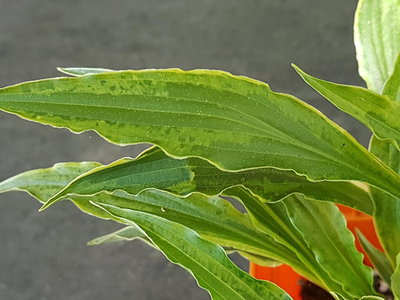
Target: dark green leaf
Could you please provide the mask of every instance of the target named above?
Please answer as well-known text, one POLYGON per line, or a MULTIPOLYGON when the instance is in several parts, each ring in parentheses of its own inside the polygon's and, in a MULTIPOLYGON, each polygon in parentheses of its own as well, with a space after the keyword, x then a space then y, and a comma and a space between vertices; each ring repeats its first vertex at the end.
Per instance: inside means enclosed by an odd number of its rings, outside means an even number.
POLYGON ((332 181, 310 182, 306 177, 297 175, 291 171, 286 171, 269 168, 261 168, 237 172, 224 172, 207 162, 198 158, 178 159, 170 158, 157 147, 144 151, 137 159, 124 158, 106 166, 102 166, 78 177, 46 203, 46 207, 69 194, 91 195, 104 190, 111 192, 120 189, 132 194, 137 194, 147 188, 156 188, 172 192, 183 196, 195 191, 210 195, 216 195, 226 188, 237 185, 243 185, 267 201, 277 201, 293 193, 299 193, 313 199, 321 199, 344 204, 358 209, 372 215, 373 207, 368 191, 350 182, 336 182, 332 181))

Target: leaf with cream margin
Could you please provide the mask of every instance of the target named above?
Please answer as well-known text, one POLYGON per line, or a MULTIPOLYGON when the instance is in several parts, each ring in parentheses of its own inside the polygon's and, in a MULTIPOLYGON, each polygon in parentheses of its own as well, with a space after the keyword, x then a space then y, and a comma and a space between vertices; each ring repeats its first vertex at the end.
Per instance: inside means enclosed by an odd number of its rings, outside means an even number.
POLYGON ((43 203, 45 202, 66 186, 74 179, 80 175, 101 166, 101 164, 97 162, 70 162, 68 163, 58 163, 50 168, 37 169, 24 172, 5 180, 0 183, 0 193, 11 191, 26 191, 38 200, 43 203))
POLYGON ((154 246, 152 242, 142 230, 136 225, 132 224, 133 225, 126 226, 116 231, 96 238, 88 242, 88 245, 97 245, 125 241, 141 240, 152 246, 154 246))
MULTIPOLYGON (((373 215, 375 227, 383 247, 393 267, 396 265, 396 257, 400 250, 400 203, 399 199, 372 187, 371 192, 375 207, 375 210, 373 215)), ((369 148, 371 152, 372 152, 395 171, 400 173, 400 151, 389 141, 384 141, 380 140, 375 137, 372 137, 369 148)))
POLYGON ((331 276, 335 280, 341 283, 345 292, 349 295, 356 299, 366 295, 374 295, 373 282, 373 270, 363 264, 363 255, 355 249, 355 240, 353 235, 346 226, 346 221, 343 215, 337 207, 331 203, 318 201, 308 200, 303 197, 292 196, 283 201, 289 217, 293 224, 302 235, 309 248, 313 251, 318 262, 331 276))
POLYGON ((60 67, 56 69, 65 74, 73 76, 80 76, 90 74, 95 74, 102 73, 111 72, 114 70, 102 68, 93 68, 75 67, 77 68, 72 67, 64 68, 60 67))
POLYGON ((310 76, 301 70, 296 66, 294 66, 299 75, 312 87, 333 104, 359 121, 369 128, 379 139, 391 139, 395 141, 397 146, 400 144, 400 120, 398 116, 400 115, 400 102, 394 102, 386 96, 381 95, 364 88, 333 83, 310 76))
POLYGON ((267 234, 272 237, 280 243, 284 244, 290 249, 297 254, 299 259, 308 269, 310 273, 304 274, 300 269, 299 273, 316 284, 329 291, 334 291, 352 298, 342 289, 342 285, 331 276, 317 260, 313 252, 305 241, 302 235, 293 224, 290 219, 283 201, 275 203, 265 203, 247 189, 239 187, 233 187, 223 192, 225 195, 236 198, 242 202, 249 213, 257 229, 267 234))
MULTIPOLYGON (((246 216, 235 209, 225 200, 216 197, 212 198, 196 194, 184 199, 167 193, 153 191, 144 192, 137 196, 119 192, 118 199, 132 202, 136 206, 151 212, 169 216, 173 219, 179 216, 182 222, 188 221, 188 226, 195 226, 194 229, 200 231, 214 240, 227 247, 231 247, 246 257, 257 257, 259 262, 270 263, 270 257, 301 267, 301 265, 294 254, 284 246, 277 243, 254 228, 251 221, 246 220, 246 216), (162 211, 170 207, 168 214, 162 211), (204 228, 202 232, 198 227, 204 228)), ((90 170, 100 164, 91 162, 89 163, 65 163, 57 164, 52 168, 29 171, 13 177, 0 184, 0 193, 12 190, 22 190, 34 195, 39 201, 43 202, 56 193, 80 173, 90 170)), ((76 195, 69 198, 83 211, 100 218, 110 219, 109 215, 104 215, 104 211, 88 203, 88 198, 80 197, 76 195)), ((93 200, 99 198, 106 199, 110 197, 117 198, 117 196, 104 193, 94 196, 93 200)))
POLYGON ((306 177, 297 175, 291 171, 286 171, 269 168, 261 168, 235 172, 225 172, 220 170, 206 161, 197 158, 177 159, 169 157, 159 148, 154 147, 145 151, 136 159, 126 158, 104 166, 99 167, 76 178, 46 203, 44 208, 70 194, 89 195, 105 190, 110 192, 120 189, 132 194, 137 194, 146 188, 155 188, 172 192, 181 195, 186 195, 195 191, 210 195, 216 195, 226 188, 237 185, 243 185, 267 201, 277 201, 291 194, 296 193, 305 194, 308 198, 319 199, 340 203, 356 208, 369 214, 373 213, 373 206, 368 191, 350 182, 338 182, 332 181, 310 182, 306 177))
POLYGON ((189 271, 196 279, 199 285, 210 293, 213 299, 226 299, 261 300, 266 299, 277 300, 292 299, 289 295, 273 283, 255 279, 245 272, 241 270, 230 261, 223 249, 219 246, 203 239, 194 231, 180 224, 146 213, 127 209, 123 209, 112 205, 99 205, 104 209, 119 218, 129 223, 131 222, 139 226, 159 249, 170 261, 183 267, 189 271))
POLYGON ((378 93, 381 93, 385 83, 393 71, 393 66, 397 56, 400 51, 400 0, 359 0, 355 16, 354 29, 354 38, 360 75, 366 81, 368 88, 378 93))
POLYGON ((388 96, 389 98, 393 100, 398 101, 400 100, 400 51, 398 57, 399 58, 397 58, 394 69, 393 73, 386 83, 383 92, 383 94, 388 96))
POLYGON ((373 245, 369 242, 367 238, 363 235, 361 231, 357 230, 357 234, 363 249, 372 263, 374 267, 381 277, 386 283, 390 285, 390 277, 393 272, 393 268, 390 262, 384 253, 380 251, 373 245))
POLYGON ((56 78, 24 83, 0 89, 0 109, 30 120, 58 127, 65 127, 75 132, 94 130, 111 142, 118 144, 153 143, 163 148, 168 154, 179 157, 201 157, 211 162, 221 169, 232 171, 262 167, 292 170, 313 180, 351 180, 364 181, 396 195, 400 195, 400 176, 389 169, 366 150, 350 135, 315 109, 292 96, 273 92, 267 84, 244 77, 235 76, 225 72, 205 70, 184 71, 175 69, 159 70, 127 71, 92 74, 71 78, 56 78))
MULTIPOLYGON (((307 270, 298 259, 295 252, 289 250, 286 246, 275 241, 275 240, 256 229, 247 214, 239 212, 236 208, 226 200, 219 197, 209 197, 196 193, 184 198, 173 195, 169 193, 156 190, 147 190, 135 196, 122 191, 117 191, 113 193, 102 192, 95 195, 87 196, 71 195, 70 197, 73 202, 82 204, 87 203, 108 204, 137 211, 141 211, 162 217, 171 221, 185 225, 200 234, 203 238, 239 252, 245 257, 253 255, 258 257, 259 260, 264 260, 264 263, 268 260, 280 261, 292 265, 301 270, 307 270)), ((91 208, 89 205, 86 210, 90 212, 91 208)))
POLYGON ((395 297, 395 300, 400 299, 400 252, 397 256, 396 261, 396 267, 393 274, 392 275, 391 280, 392 284, 391 285, 391 289, 395 297))

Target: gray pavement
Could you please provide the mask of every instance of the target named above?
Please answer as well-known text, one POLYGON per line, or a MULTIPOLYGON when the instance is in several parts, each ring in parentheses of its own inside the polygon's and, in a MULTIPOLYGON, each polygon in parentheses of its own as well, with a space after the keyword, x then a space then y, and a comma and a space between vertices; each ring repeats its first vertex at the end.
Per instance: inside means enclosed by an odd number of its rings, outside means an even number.
MULTIPOLYGON (((59 75, 54 68, 61 66, 79 66, 127 69, 166 67, 222 69, 237 74, 249 76, 268 82, 274 90, 292 93, 321 109, 351 132, 365 145, 370 134, 364 127, 339 112, 303 83, 290 66, 293 61, 311 74, 333 81, 352 84, 363 84, 358 77, 352 41, 352 24, 356 0, 249 0, 245 1, 225 0, 114 0, 65 1, 43 0, 0 0, 0 87, 23 81, 59 75)), ((97 220, 81 213, 69 203, 61 203, 42 213, 38 214, 39 203, 22 193, 0 194, 0 300, 135 299, 141 300, 162 299, 209 299, 208 294, 199 288, 187 272, 167 262, 161 254, 140 243, 115 244, 94 247, 84 244, 90 239, 118 228, 114 223, 97 220)), ((92 133, 77 135, 62 130, 31 123, 0 112, 0 180, 29 169, 49 166, 60 161, 96 160, 106 163, 121 157, 136 155, 140 147, 118 147, 110 145, 92 133)), ((244 260, 236 259, 242 268, 248 268, 244 260)))

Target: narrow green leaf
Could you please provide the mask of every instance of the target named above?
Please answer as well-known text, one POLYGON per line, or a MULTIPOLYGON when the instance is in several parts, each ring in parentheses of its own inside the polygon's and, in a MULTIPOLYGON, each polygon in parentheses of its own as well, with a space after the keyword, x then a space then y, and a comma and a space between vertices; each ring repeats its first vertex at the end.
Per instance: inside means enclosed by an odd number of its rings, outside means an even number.
POLYGON ((356 12, 354 27, 354 36, 360 75, 366 82, 368 87, 378 93, 381 93, 386 81, 392 73, 395 60, 400 50, 400 0, 360 0, 356 12))
POLYGON ((57 68, 57 70, 65 74, 75 76, 80 76, 90 74, 95 74, 108 72, 112 72, 114 70, 109 69, 99 68, 85 68, 81 67, 77 68, 70 67, 68 68, 57 68))
POLYGON ((391 264, 386 255, 373 246, 368 240, 362 233, 361 231, 357 230, 357 234, 363 249, 372 263, 374 267, 377 271, 383 280, 390 285, 390 277, 393 272, 393 268, 391 264))
POLYGON ((344 290, 355 298, 374 294, 373 283, 373 270, 363 264, 363 255, 355 249, 355 240, 353 235, 346 226, 346 221, 343 215, 335 205, 331 203, 303 199, 305 197, 292 196, 284 200, 284 204, 288 212, 290 219, 294 225, 302 235, 306 243, 315 255, 318 262, 334 279, 342 284, 344 290))
POLYGON ((392 274, 391 281, 391 289, 394 295, 396 300, 399 299, 400 299, 400 252, 397 256, 396 261, 396 267, 394 273, 392 274))
POLYGON ((143 230, 171 262, 178 264, 190 271, 197 280, 198 284, 209 292, 214 299, 241 299, 245 300, 252 299, 256 300, 271 299, 281 300, 286 299, 291 299, 291 297, 273 283, 257 280, 235 266, 229 259, 223 249, 219 246, 203 239, 194 231, 180 224, 169 221, 160 217, 145 213, 126 209, 122 209, 111 205, 100 205, 105 209, 116 216, 125 220, 136 224, 143 230))
POLYGON ((122 228, 116 231, 99 237, 92 240, 87 243, 90 245, 98 245, 102 244, 118 242, 123 241, 130 241, 139 239, 142 240, 151 245, 153 245, 151 241, 143 231, 136 225, 130 225, 122 228))
MULTIPOLYGON (((248 253, 266 259, 271 259, 284 262, 302 268, 302 265, 297 258, 296 254, 283 245, 278 243, 273 239, 256 229, 247 214, 241 213, 230 204, 227 200, 217 197, 209 197, 196 193, 184 198, 178 197, 169 193, 153 190, 147 190, 136 196, 120 191, 115 192, 111 194, 103 192, 92 196, 84 196, 72 195, 71 200, 78 203, 89 202, 114 205, 119 207, 153 214, 184 225, 199 233, 203 238, 240 252, 248 253)), ((89 205, 86 209, 90 213, 92 208, 89 205)))
POLYGON ((386 83, 383 92, 383 94, 388 96, 391 99, 396 101, 400 101, 400 52, 397 59, 398 60, 396 60, 393 73, 386 83))
POLYGON ((366 126, 380 139, 393 139, 399 146, 400 142, 400 120, 398 117, 400 114, 400 103, 391 101, 387 96, 383 96, 364 88, 333 83, 310 76, 295 66, 296 70, 305 81, 318 92, 328 100, 340 109, 355 118, 366 126))
MULTIPOLYGON (((143 192, 137 196, 120 192, 115 194, 102 193, 93 197, 80 197, 74 194, 70 197, 74 204, 84 212, 100 218, 108 219, 112 217, 101 210, 87 202, 91 199, 118 199, 127 203, 132 207, 163 216, 183 223, 201 233, 208 238, 225 246, 233 248, 247 257, 254 257, 258 256, 258 260, 266 261, 272 259, 282 261, 288 264, 296 265, 299 270, 302 266, 295 255, 287 248, 255 229, 252 223, 246 216, 235 209, 225 200, 214 197, 210 198, 195 193, 185 199, 155 190, 143 192)), ((17 189, 33 194, 41 201, 48 200, 51 195, 58 191, 78 174, 100 165, 97 163, 63 163, 47 169, 40 169, 26 172, 0 183, 0 192, 17 189)))
POLYGON ((101 166, 101 164, 96 162, 82 162, 80 163, 74 162, 68 163, 58 163, 50 168, 38 169, 25 172, 10 178, 0 183, 0 193, 16 190, 25 191, 33 196, 41 202, 45 202, 71 182, 74 178, 95 168, 101 166))
POLYGON ((110 141, 119 144, 129 144, 148 142, 159 145, 169 154, 180 157, 197 156, 205 158, 224 170, 238 170, 259 167, 272 167, 280 169, 292 170, 313 180, 356 180, 368 182, 395 195, 400 195, 400 176, 394 173, 362 147, 347 133, 312 107, 291 96, 271 91, 268 85, 248 78, 235 76, 225 72, 204 70, 186 71, 172 69, 163 70, 125 71, 88 75, 71 78, 60 78, 29 82, 0 89, 0 109, 40 123, 69 128, 75 132, 94 130, 110 141))
POLYGON ((340 203, 356 208, 369 214, 373 213, 373 206, 368 192, 362 188, 350 182, 338 182, 332 181, 310 182, 306 177, 297 175, 291 171, 286 171, 269 168, 261 168, 237 172, 225 172, 218 169, 206 161, 197 158, 179 159, 169 158, 160 148, 152 148, 145 151, 136 159, 125 158, 108 165, 99 167, 76 178, 67 186, 47 202, 44 208, 69 194, 91 195, 104 190, 111 192, 120 189, 132 194, 137 194, 147 188, 156 188, 172 192, 183 196, 195 191, 210 195, 216 195, 226 188, 237 185, 242 185, 250 189, 256 194, 267 201, 277 201, 291 194, 296 193, 305 194, 308 198, 319 199, 340 203))
MULTIPOLYGON (((400 203, 399 199, 372 187, 371 192, 372 197, 375 204, 374 219, 375 226, 382 245, 394 268, 396 261, 396 256, 400 251, 400 203)), ((388 164, 395 172, 400 172, 400 151, 389 141, 384 141, 380 140, 373 136, 370 143, 370 151, 380 158, 384 162, 388 164)))
POLYGON ((225 194, 234 197, 241 201, 245 206, 253 220, 254 224, 260 231, 264 232, 283 244, 296 253, 300 261, 306 266, 308 270, 298 270, 293 266, 296 271, 313 282, 329 291, 334 291, 347 296, 347 293, 343 291, 341 283, 334 280, 326 271, 317 260, 313 252, 304 240, 302 235, 293 224, 290 219, 285 206, 282 201, 277 203, 272 203, 268 204, 261 201, 247 189, 238 187, 234 187, 223 192, 225 194))
POLYGON ((364 296, 359 299, 361 300, 386 300, 383 298, 378 296, 368 295, 369 296, 364 296))

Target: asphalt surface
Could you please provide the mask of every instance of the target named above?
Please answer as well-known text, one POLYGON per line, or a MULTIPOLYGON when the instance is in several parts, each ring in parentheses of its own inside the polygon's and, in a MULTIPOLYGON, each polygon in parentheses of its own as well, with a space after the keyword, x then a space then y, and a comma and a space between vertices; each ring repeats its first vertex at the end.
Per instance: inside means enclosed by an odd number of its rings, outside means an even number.
MULTIPOLYGON (((369 132, 362 126, 337 110, 304 84, 289 64, 294 62, 311 74, 332 81, 351 84, 364 84, 358 77, 352 37, 352 24, 356 1, 342 0, 249 0, 245 1, 225 0, 115 0, 64 1, 36 0, 0 0, 0 87, 24 81, 60 75, 56 71, 57 66, 78 66, 129 69, 177 67, 188 69, 201 68, 222 69, 240 75, 246 75, 269 83, 273 90, 292 93, 319 108, 348 130, 365 145, 368 141, 369 132)), ((88 240, 118 228, 116 224, 95 219, 80 212, 68 202, 60 203, 42 213, 38 213, 39 203, 23 193, 14 192, 0 195, 0 300, 26 300, 149 299, 209 299, 208 294, 197 287, 195 280, 185 271, 167 262, 163 255, 139 242, 92 246, 85 245, 88 240)), ((119 147, 108 144, 93 133, 76 135, 64 130, 36 124, 0 112, 0 180, 32 168, 47 167, 59 161, 94 160, 107 163, 123 156, 135 156, 142 147, 119 147)), ((247 269, 247 261, 234 258, 242 268, 247 269)))

